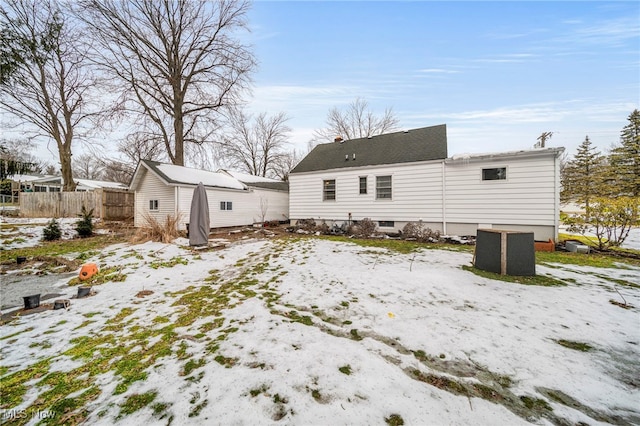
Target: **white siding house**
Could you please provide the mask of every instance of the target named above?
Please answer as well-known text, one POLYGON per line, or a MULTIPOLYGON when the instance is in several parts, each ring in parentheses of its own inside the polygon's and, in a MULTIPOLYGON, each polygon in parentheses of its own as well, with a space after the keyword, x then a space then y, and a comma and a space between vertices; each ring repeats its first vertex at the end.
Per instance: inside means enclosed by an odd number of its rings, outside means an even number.
POLYGON ((446 127, 442 125, 362 139, 351 140, 319 145, 290 173, 290 217, 292 221, 308 218, 336 223, 368 217, 377 223, 380 230, 389 232, 401 230, 406 223, 420 220, 432 229, 454 235, 474 235, 479 227, 533 232, 536 240, 556 239, 558 230, 560 177, 559 172, 559 157, 564 148, 547 148, 489 154, 460 155, 449 158, 446 151, 446 127))
POLYGON ((184 231, 189 220, 191 203, 193 192, 199 182, 203 182, 206 189, 209 206, 211 228, 248 225, 256 222, 288 219, 288 191, 286 182, 225 171, 212 172, 150 161, 142 159, 131 181, 130 190, 135 191, 134 227, 146 226, 148 216, 164 223, 167 216, 179 217, 178 228, 184 231), (248 181, 243 182, 238 177, 248 181))

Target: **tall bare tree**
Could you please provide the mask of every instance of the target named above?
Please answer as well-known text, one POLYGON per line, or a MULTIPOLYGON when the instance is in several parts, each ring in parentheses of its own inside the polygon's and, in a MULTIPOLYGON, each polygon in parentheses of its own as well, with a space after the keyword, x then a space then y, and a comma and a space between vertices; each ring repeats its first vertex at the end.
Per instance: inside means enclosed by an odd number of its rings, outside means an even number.
POLYGON ((346 110, 340 110, 336 107, 332 108, 328 113, 326 120, 326 127, 314 131, 313 138, 313 143, 333 142, 336 137, 340 137, 347 140, 372 136, 382 134, 397 129, 399 121, 393 112, 391 108, 387 108, 382 116, 375 115, 369 108, 368 102, 362 98, 358 98, 347 106, 346 110))
POLYGON ((255 119, 241 111, 233 111, 229 118, 230 129, 223 139, 221 161, 231 167, 238 168, 245 172, 258 176, 277 176, 276 170, 282 158, 286 153, 284 149, 291 129, 286 123, 289 119, 284 111, 269 117, 266 112, 259 114, 255 119))
POLYGON ((3 31, 12 35, 12 66, 10 75, 3 76, 3 83, 0 88, 0 108, 8 112, 21 124, 28 123, 27 132, 53 139, 57 146, 65 191, 73 191, 75 187, 71 163, 72 145, 86 130, 93 127, 92 119, 97 115, 91 112, 91 90, 97 83, 87 63, 86 53, 79 41, 83 38, 54 0, 5 0, 0 9, 3 31))
POLYGON ((148 135, 163 146, 171 162, 178 165, 184 165, 187 143, 201 144, 209 138, 214 127, 210 122, 218 119, 217 112, 221 107, 238 103, 249 82, 250 74, 255 67, 255 60, 251 50, 235 37, 236 32, 246 28, 246 14, 250 5, 244 1, 220 0, 81 0, 79 17, 95 32, 97 61, 101 67, 122 83, 121 107, 144 119, 148 135))

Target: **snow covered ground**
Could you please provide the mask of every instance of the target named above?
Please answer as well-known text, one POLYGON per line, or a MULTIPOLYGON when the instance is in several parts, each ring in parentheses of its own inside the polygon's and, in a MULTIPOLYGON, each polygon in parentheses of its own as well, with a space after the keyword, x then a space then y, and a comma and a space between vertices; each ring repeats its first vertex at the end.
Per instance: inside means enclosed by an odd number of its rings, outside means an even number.
MULTIPOLYGON (((0 373, 3 417, 36 424, 38 415, 55 416, 55 422, 85 421, 89 424, 294 424, 298 425, 383 424, 470 424, 496 425, 509 424, 639 424, 640 306, 640 267, 598 268, 560 264, 537 266, 537 273, 564 280, 569 285, 556 287, 528 286, 483 278, 461 268, 471 263, 471 253, 428 249, 408 254, 321 239, 294 238, 242 241, 217 251, 191 251, 185 238, 170 244, 113 245, 89 260, 127 275, 125 280, 94 286, 95 296, 71 300, 71 308, 24 316, 0 327, 0 373), (635 307, 627 310, 610 302, 623 300, 635 307), (141 298, 141 291, 153 292, 141 298)), ((72 297, 77 290, 60 281, 60 292, 72 297)))

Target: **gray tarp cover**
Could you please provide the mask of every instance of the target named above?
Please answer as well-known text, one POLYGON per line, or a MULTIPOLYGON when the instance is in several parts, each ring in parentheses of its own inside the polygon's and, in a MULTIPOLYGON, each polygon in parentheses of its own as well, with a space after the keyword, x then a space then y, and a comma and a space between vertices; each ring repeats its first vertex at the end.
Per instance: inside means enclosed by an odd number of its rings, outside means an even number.
POLYGON ((208 244, 208 238, 210 227, 209 208, 206 190, 202 182, 200 182, 194 191, 191 204, 189 227, 189 242, 190 246, 199 246, 208 244))

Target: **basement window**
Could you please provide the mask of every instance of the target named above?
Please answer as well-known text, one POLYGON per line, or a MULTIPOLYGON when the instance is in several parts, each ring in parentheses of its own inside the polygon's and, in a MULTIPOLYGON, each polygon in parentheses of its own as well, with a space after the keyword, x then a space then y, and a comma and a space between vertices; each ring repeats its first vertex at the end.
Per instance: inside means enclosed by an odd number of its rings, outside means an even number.
POLYGON ((392 176, 376 176, 376 199, 392 199, 392 176))
POLYGON ((155 211, 159 210, 159 206, 157 198, 156 200, 150 200, 149 203, 149 210, 154 211, 155 211))
POLYGON ((221 201, 220 204, 220 210, 224 210, 231 211, 232 209, 232 202, 228 201, 221 201))
POLYGON ((336 184, 335 180, 324 180, 323 183, 323 201, 334 200, 336 199, 336 184))
POLYGON ((482 181, 491 180, 506 180, 506 166, 501 168, 492 168, 482 169, 482 181))
POLYGON ((395 227, 395 222, 393 221, 378 221, 379 227, 386 227, 391 228, 395 227))

